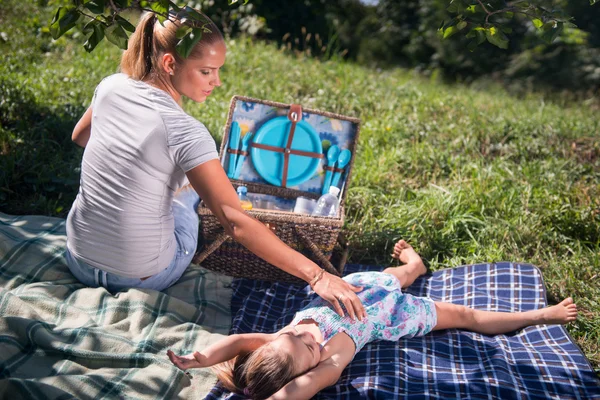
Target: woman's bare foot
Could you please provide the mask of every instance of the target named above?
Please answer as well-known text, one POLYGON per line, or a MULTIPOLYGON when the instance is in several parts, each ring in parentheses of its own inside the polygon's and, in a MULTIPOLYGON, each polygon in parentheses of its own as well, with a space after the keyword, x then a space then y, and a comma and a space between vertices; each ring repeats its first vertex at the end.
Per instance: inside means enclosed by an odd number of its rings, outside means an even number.
POLYGON ((543 323, 548 324, 565 324, 575 320, 577 316, 577 307, 574 303, 572 298, 568 297, 560 303, 556 305, 548 307, 542 310, 541 311, 543 323))
POLYGON ((196 359, 195 355, 196 353, 189 354, 184 356, 175 355, 171 350, 167 350, 167 354, 171 362, 180 369, 185 370, 192 368, 201 368, 202 366, 200 362, 196 359))

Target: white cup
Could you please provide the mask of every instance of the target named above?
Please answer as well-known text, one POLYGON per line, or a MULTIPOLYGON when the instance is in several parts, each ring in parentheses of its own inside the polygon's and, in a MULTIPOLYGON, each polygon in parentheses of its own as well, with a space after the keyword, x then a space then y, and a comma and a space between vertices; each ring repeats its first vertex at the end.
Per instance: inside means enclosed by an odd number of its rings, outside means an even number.
POLYGON ((298 197, 295 204, 294 209, 294 213, 311 214, 316 206, 317 202, 315 199, 312 199, 304 197, 298 197))

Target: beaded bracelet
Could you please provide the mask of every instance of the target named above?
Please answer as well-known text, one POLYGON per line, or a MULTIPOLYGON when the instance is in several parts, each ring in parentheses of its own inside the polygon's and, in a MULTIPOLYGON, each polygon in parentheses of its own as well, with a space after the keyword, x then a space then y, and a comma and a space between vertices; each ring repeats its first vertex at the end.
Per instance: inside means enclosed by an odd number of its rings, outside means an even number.
POLYGON ((314 288, 314 285, 321 279, 324 274, 325 270, 323 269, 321 269, 317 274, 310 282, 309 284, 311 288, 314 288))

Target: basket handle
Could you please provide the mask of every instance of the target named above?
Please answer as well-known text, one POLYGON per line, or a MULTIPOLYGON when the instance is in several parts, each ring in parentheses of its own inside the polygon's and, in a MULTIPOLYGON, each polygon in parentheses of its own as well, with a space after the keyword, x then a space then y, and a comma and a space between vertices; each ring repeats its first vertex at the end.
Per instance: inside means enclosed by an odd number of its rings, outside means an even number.
POLYGON ((305 246, 311 250, 314 255, 318 260, 323 268, 328 272, 336 276, 340 276, 340 274, 335 268, 332 264, 324 255, 320 249, 311 241, 298 229, 293 225, 293 229, 295 233, 300 239, 305 246))
POLYGON ((229 236, 226 232, 221 232, 210 245, 205 248, 201 253, 194 257, 193 262, 197 264, 201 263, 219 247, 227 240, 229 236))

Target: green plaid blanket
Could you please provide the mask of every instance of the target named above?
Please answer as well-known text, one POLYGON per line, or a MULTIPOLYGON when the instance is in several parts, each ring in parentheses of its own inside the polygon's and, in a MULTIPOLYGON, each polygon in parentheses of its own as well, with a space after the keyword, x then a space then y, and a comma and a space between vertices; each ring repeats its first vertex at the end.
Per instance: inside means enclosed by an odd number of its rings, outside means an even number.
POLYGON ((11 216, 0 213, 0 398, 53 399, 122 398, 147 399, 201 399, 208 393, 217 380, 206 370, 195 370, 189 375, 172 366, 164 352, 169 348, 180 354, 203 348, 227 335, 231 325, 230 305, 231 295, 231 279, 192 265, 178 283, 164 292, 133 289, 113 296, 103 288, 87 288, 76 280, 67 269, 63 254, 66 240, 64 220, 38 216, 11 216))

